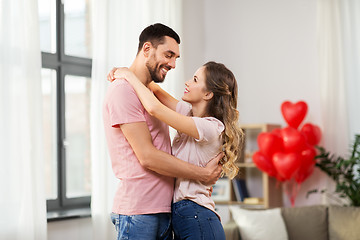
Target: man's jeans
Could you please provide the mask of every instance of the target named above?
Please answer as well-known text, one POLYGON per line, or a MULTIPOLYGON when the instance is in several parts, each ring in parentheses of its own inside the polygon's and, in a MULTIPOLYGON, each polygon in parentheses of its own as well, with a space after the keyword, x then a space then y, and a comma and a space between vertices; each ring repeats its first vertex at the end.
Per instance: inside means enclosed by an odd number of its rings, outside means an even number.
POLYGON ((115 227, 118 234, 117 236, 117 240, 123 240, 127 239, 132 240, 169 240, 173 239, 172 237, 171 222, 171 214, 169 213, 150 214, 138 215, 121 215, 113 213, 111 215, 111 219, 115 227))
POLYGON ((181 239, 204 240, 225 240, 225 234, 221 223, 217 215, 213 211, 198 204, 189 200, 184 200, 177 202, 172 205, 172 225, 176 240, 181 239))

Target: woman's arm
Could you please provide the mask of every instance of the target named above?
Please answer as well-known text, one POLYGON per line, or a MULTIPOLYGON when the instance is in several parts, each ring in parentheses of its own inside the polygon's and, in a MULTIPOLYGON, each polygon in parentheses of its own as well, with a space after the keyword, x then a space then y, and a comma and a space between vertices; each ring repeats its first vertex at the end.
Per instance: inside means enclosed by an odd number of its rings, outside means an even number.
MULTIPOLYGON (((176 111, 176 106, 178 102, 179 101, 164 90, 157 84, 155 82, 151 82, 148 86, 148 87, 155 95, 159 100, 162 103, 166 106, 175 111, 176 111)), ((117 69, 119 69, 118 75, 119 73, 121 74, 121 68, 119 68, 114 67, 109 73, 107 76, 107 80, 111 82, 115 80, 115 73, 117 69)), ((123 68, 125 74, 127 68, 123 68)), ((122 75, 119 75, 118 77, 119 78, 122 75)))
POLYGON ((171 109, 167 107, 159 101, 143 83, 139 81, 135 74, 126 68, 118 68, 115 73, 115 78, 124 78, 132 85, 144 107, 150 115, 151 115, 166 123, 180 132, 184 133, 196 139, 199 139, 199 134, 196 127, 194 120, 190 117, 182 115, 171 109))
POLYGON ((151 82, 148 86, 148 87, 155 95, 160 102, 166 106, 174 111, 176 111, 176 107, 179 100, 178 100, 172 96, 167 92, 160 87, 159 85, 154 82, 151 82))

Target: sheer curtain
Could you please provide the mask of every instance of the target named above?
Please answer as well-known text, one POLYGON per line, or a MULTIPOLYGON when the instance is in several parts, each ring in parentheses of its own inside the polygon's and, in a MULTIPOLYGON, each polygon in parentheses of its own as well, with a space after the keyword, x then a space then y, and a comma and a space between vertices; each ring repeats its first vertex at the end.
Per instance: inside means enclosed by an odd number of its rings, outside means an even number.
POLYGON ((320 74, 322 89, 321 97, 322 97, 324 144, 327 148, 337 154, 342 155, 348 154, 349 146, 355 133, 360 133, 360 113, 359 109, 360 101, 360 95, 358 94, 360 90, 360 47, 359 43, 360 39, 360 2, 356 0, 319 0, 319 23, 320 74))
POLYGON ((346 80, 344 76, 344 56, 342 36, 342 25, 340 12, 341 0, 319 0, 319 23, 318 27, 319 33, 320 67, 321 91, 321 100, 323 124, 323 144, 327 149, 336 154, 343 155, 347 153, 349 141, 349 132, 346 92, 346 80))
MULTIPOLYGON (((326 148, 336 155, 349 156, 349 148, 355 133, 360 134, 360 72, 360 48, 359 44, 360 38, 360 2, 357 0, 318 0, 318 15, 320 62, 320 74, 322 90, 321 95, 322 102, 323 132, 323 143, 326 148)), ((333 188, 333 181, 328 181, 327 188, 333 188)))
MULTIPOLYGON (((93 1, 93 63, 92 78, 91 117, 91 137, 92 141, 91 145, 92 155, 92 217, 94 233, 94 239, 113 239, 114 228, 110 221, 110 216, 112 204, 117 182, 111 168, 104 136, 102 116, 102 105, 107 86, 106 76, 109 70, 116 66, 130 66, 136 55, 139 35, 144 28, 149 25, 158 22, 165 24, 171 27, 181 36, 181 27, 182 5, 181 0, 156 0, 152 1, 144 0, 135 0, 131 1, 121 0, 106 0, 102 1, 93 1)), ((176 89, 183 89, 182 65, 179 63, 175 70, 170 71, 165 82, 163 87, 172 93, 176 95, 176 89), (181 88, 178 88, 179 84, 181 84, 181 88)))
POLYGON ((0 133, 0 151, 1 155, 0 178, 0 204, 1 208, 0 221, 0 239, 33 239, 39 240, 46 239, 46 203, 44 185, 42 146, 41 82, 41 62, 37 4, 37 0, 0 0, 0 7, 0 133))
POLYGON ((349 135, 352 142, 355 134, 360 134, 360 64, 360 1, 356 0, 347 0, 342 2, 342 6, 341 11, 343 25, 344 69, 345 76, 347 88, 347 101, 349 121, 349 135))

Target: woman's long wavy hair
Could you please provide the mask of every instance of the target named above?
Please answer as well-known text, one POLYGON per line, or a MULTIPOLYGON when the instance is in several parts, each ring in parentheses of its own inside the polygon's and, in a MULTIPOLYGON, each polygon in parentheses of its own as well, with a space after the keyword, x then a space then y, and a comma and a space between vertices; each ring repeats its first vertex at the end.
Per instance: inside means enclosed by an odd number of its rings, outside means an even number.
POLYGON ((239 120, 239 113, 237 109, 237 93, 238 89, 235 77, 231 71, 223 64, 211 61, 204 64, 207 90, 213 92, 213 96, 207 105, 206 113, 210 116, 214 117, 221 121, 225 125, 225 129, 222 135, 223 144, 221 150, 226 154, 222 162, 223 170, 222 174, 227 176, 231 179, 237 175, 238 169, 235 162, 240 156, 243 143, 244 134, 239 125, 238 118, 239 120))

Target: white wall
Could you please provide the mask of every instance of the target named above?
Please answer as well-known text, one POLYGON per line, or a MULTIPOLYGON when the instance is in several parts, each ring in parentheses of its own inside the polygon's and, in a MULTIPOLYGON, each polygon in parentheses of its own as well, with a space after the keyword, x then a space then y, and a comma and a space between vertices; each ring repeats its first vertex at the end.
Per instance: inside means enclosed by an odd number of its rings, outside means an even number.
POLYGON ((239 85, 239 108, 241 112, 241 119, 242 123, 271 122, 285 124, 280 113, 280 104, 287 99, 293 101, 304 100, 309 104, 310 110, 306 120, 320 124, 320 104, 317 56, 316 21, 316 1, 310 0, 255 0, 228 0, 220 1, 214 0, 198 1, 194 4, 188 0, 185 4, 184 9, 185 15, 183 37, 185 59, 187 68, 195 69, 206 61, 213 60, 222 62, 232 70, 237 78, 239 85))
MULTIPOLYGON (((204 5, 203 0, 183 0, 183 27, 182 32, 180 48, 181 52, 181 58, 177 61, 182 61, 184 68, 184 75, 185 77, 184 82, 193 76, 198 67, 199 67, 205 63, 204 57, 205 53, 205 47, 206 37, 204 24, 205 16, 204 5)), ((183 90, 180 91, 183 93, 183 90)))

